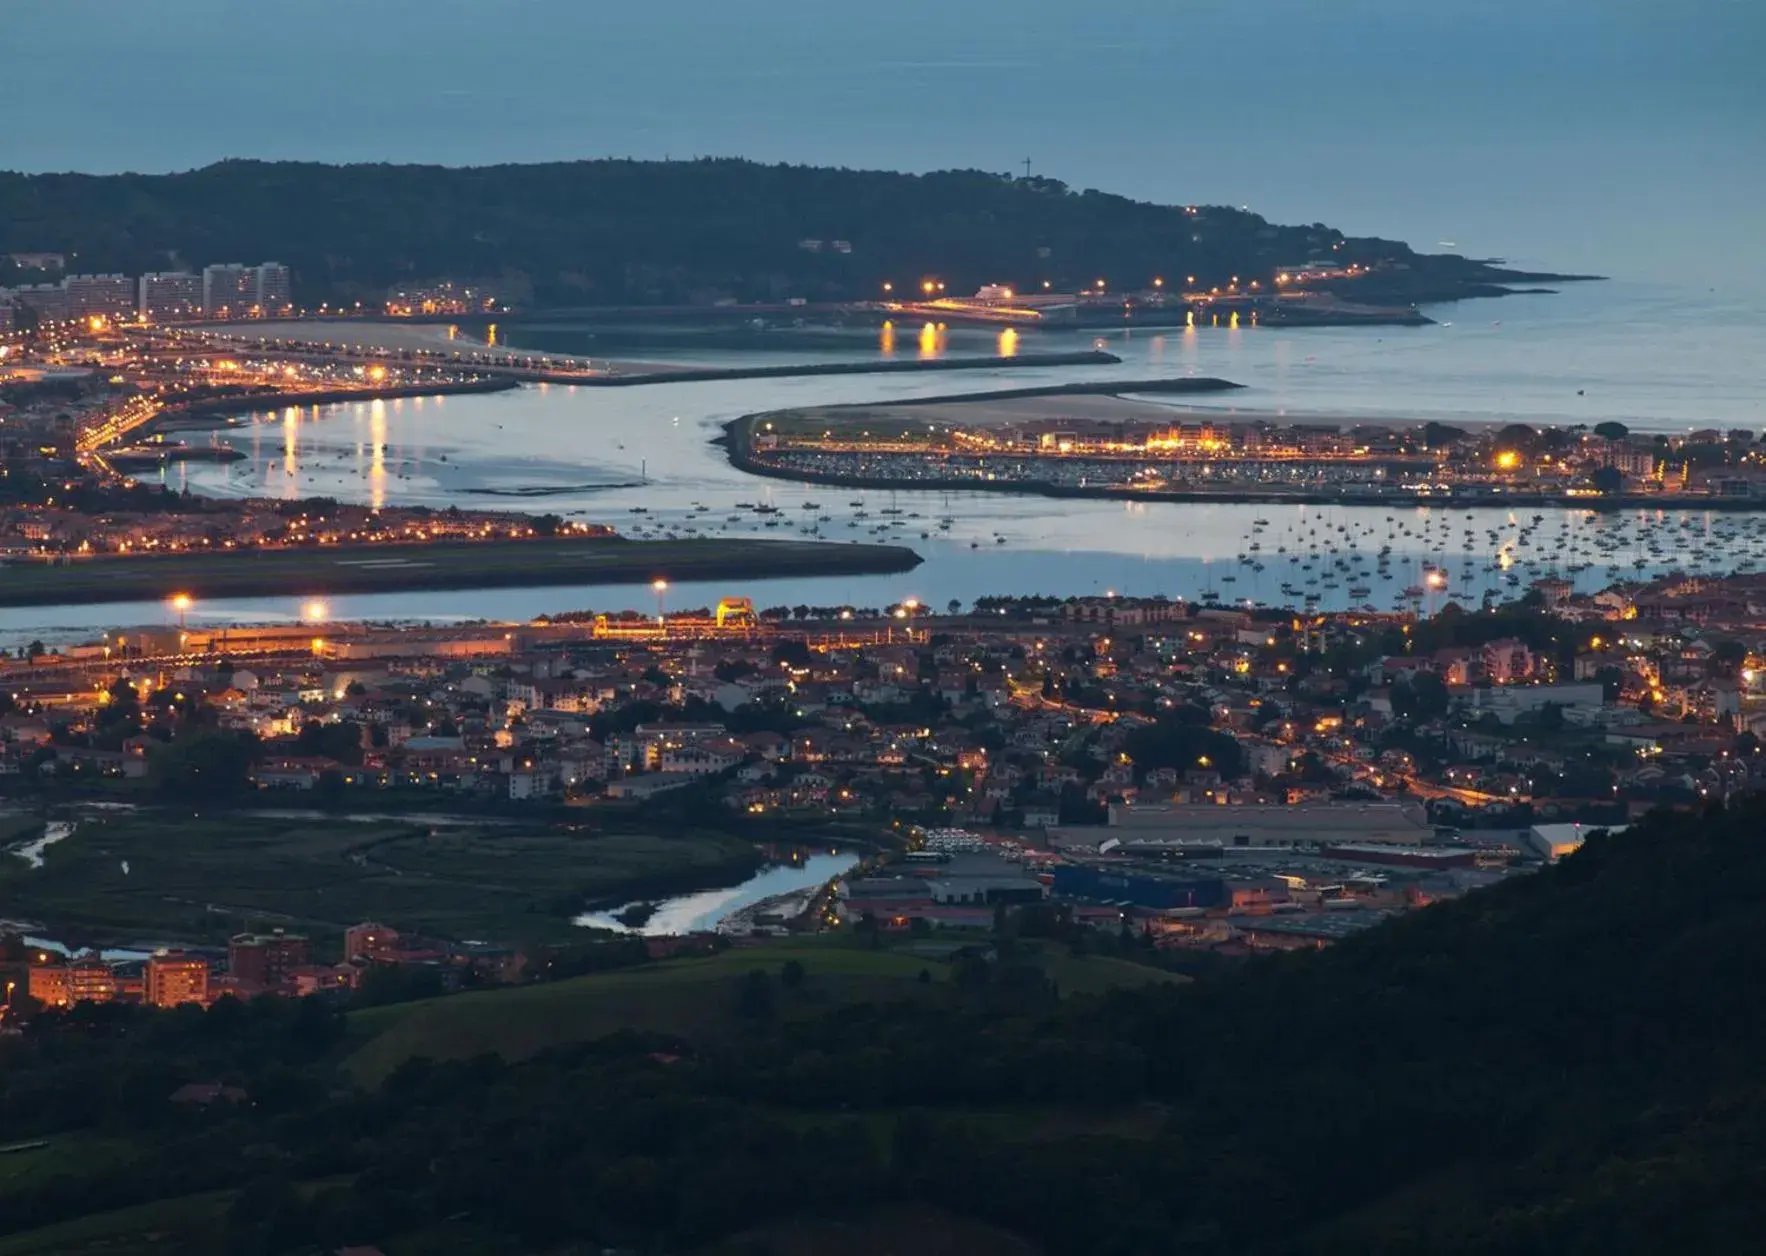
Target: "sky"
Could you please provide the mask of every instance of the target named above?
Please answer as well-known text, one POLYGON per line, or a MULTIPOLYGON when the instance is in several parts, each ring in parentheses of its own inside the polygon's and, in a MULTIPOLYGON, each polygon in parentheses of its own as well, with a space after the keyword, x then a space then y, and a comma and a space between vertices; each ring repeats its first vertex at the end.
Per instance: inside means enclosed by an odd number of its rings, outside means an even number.
POLYGON ((1244 205, 1278 222, 1314 222, 1533 266, 1693 284, 1766 283, 1766 0, 888 0, 51 0, 6 0, 0 55, 13 120, 0 134, 0 169, 162 172, 234 157, 475 164, 618 156, 723 156, 888 169, 1018 168, 1145 199, 1244 205))

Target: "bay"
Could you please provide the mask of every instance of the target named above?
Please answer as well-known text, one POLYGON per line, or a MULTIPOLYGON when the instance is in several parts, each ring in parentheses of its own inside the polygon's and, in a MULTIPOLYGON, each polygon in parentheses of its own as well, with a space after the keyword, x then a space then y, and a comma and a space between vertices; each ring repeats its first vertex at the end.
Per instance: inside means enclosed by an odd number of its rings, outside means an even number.
MULTIPOLYGON (((1496 509, 1278 507, 1059 500, 997 494, 867 493, 757 478, 732 468, 712 438, 740 415, 783 407, 874 402, 1081 380, 1220 375, 1248 386, 1193 410, 1385 421, 1624 423, 1649 432, 1766 427, 1766 403, 1754 374, 1766 330, 1766 301, 1746 290, 1718 292, 1638 284, 1594 283, 1430 309, 1438 324, 1419 328, 1205 328, 1104 333, 1032 329, 1005 346, 993 330, 896 328, 888 345, 876 329, 848 329, 832 347, 826 330, 779 328, 741 349, 621 344, 626 357, 723 365, 1064 350, 1100 344, 1125 359, 1118 366, 678 383, 615 390, 544 386, 506 393, 280 410, 213 437, 246 455, 236 464, 181 464, 163 472, 168 486, 221 496, 330 497, 369 503, 515 507, 610 523, 629 534, 798 536, 818 519, 824 540, 885 540, 914 547, 927 561, 902 575, 679 584, 668 593, 677 610, 744 594, 760 605, 884 605, 914 597, 936 608, 990 594, 1155 594, 1277 602, 1294 572, 1240 562, 1253 538, 1359 535, 1362 550, 1391 546, 1388 571, 1366 575, 1366 604, 1389 608, 1436 566, 1450 571, 1452 597, 1509 596, 1522 579, 1566 566, 1572 542, 1599 559, 1573 575, 1583 588, 1609 583, 1615 563, 1628 575, 1666 570, 1693 549, 1740 558, 1759 553, 1753 515, 1591 518, 1578 511, 1542 511, 1540 523, 1496 509), (775 528, 736 504, 777 505, 775 528), (876 516, 889 504, 903 512, 895 528, 876 516), (1529 547, 1499 556, 1524 531, 1529 547)), ((446 622, 581 609, 654 609, 648 590, 614 585, 333 597, 336 617, 446 622)), ((110 627, 170 622, 159 603, 0 610, 0 643, 65 640, 110 627)), ((190 622, 294 621, 301 611, 294 598, 208 601, 189 611, 190 622)), ((534 331, 549 348, 593 347, 592 329, 534 331)), ((1341 587, 1315 590, 1323 607, 1362 604, 1341 587)))

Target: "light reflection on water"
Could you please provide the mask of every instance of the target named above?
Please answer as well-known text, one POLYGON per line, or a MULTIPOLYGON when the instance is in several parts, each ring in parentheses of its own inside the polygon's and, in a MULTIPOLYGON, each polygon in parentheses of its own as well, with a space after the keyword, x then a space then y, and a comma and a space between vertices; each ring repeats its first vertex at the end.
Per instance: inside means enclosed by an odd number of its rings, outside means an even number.
MULTIPOLYGON (((1344 329, 1186 328, 1096 334, 1124 362, 1117 366, 747 380, 608 390, 565 387, 304 409, 268 416, 220 436, 246 456, 236 464, 180 464, 164 472, 170 487, 228 496, 332 496, 356 502, 527 508, 666 533, 796 538, 823 513, 822 539, 888 541, 915 547, 928 561, 904 575, 676 586, 670 602, 681 609, 740 592, 763 605, 884 605, 913 595, 935 606, 992 593, 1157 593, 1279 600, 1286 575, 1266 555, 1262 574, 1236 565, 1258 517, 1279 533, 1313 519, 1364 530, 1363 542, 1386 543, 1388 514, 1412 531, 1393 536, 1390 578, 1369 580, 1372 602, 1384 608, 1432 562, 1452 567, 1455 592, 1478 596, 1500 578, 1486 532, 1507 529, 1504 511, 1475 511, 1475 579, 1462 590, 1460 526, 1428 532, 1428 510, 1375 507, 1348 509, 1055 500, 999 494, 871 493, 758 479, 734 470, 711 440, 729 418, 779 407, 876 402, 1063 382, 1218 374, 1250 386, 1190 410, 1385 420, 1623 422, 1643 431, 1766 426, 1766 405, 1748 371, 1766 316, 1758 298, 1617 285, 1581 285, 1556 296, 1519 296, 1432 311, 1455 326, 1344 329), (782 508, 774 529, 734 506, 744 500, 782 508), (902 526, 873 532, 883 505, 900 508, 902 526), (518 499, 486 490, 543 489, 548 495, 518 499), (868 500, 868 520, 854 520, 849 500, 868 500)), ((332 598, 338 617, 523 617, 553 609, 645 607, 637 588, 553 588, 332 598)), ((835 361, 891 352, 896 328, 817 331, 813 348, 795 348, 788 331, 759 350, 691 352, 684 360, 760 364, 835 361)), ((164 608, 153 605, 0 610, 0 635, 166 621, 164 608)), ((297 617, 294 600, 251 599, 199 605, 191 619, 297 617)), ((937 352, 983 355, 1003 348, 1003 330, 929 327, 937 352)), ((1528 556, 1546 564, 1561 523, 1573 539, 1614 525, 1548 510, 1528 556)), ((1017 332, 1019 354, 1090 348, 1094 332, 1017 332)), ((1651 556, 1634 522, 1621 557, 1626 575, 1675 562, 1681 546, 1651 556)), ((1608 582, 1605 556, 1577 579, 1594 588, 1608 582)), ((1347 589, 1319 589, 1322 606, 1348 605, 1347 589)))
POLYGON ((620 922, 616 916, 632 903, 611 912, 589 912, 575 918, 578 925, 656 936, 675 935, 712 930, 731 913, 771 897, 820 886, 848 871, 860 860, 853 854, 810 855, 799 864, 779 864, 764 868, 739 885, 664 899, 646 922, 635 929, 620 922))

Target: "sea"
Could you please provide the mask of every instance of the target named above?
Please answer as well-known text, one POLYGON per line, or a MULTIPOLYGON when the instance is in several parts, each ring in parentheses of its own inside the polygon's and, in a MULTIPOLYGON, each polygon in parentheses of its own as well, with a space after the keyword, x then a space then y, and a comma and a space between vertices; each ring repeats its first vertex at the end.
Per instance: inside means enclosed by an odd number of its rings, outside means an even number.
MULTIPOLYGON (((1766 301, 1757 291, 1596 282, 1427 308, 1436 325, 1414 328, 1267 328, 1227 323, 1185 329, 1116 331, 949 329, 924 324, 840 332, 783 325, 732 342, 620 329, 616 350, 593 327, 533 330, 527 343, 544 349, 697 365, 768 365, 1108 349, 1120 365, 673 383, 620 389, 532 386, 505 393, 297 408, 247 415, 237 427, 185 437, 231 445, 245 456, 230 464, 180 464, 162 473, 167 486, 220 497, 325 495, 369 504, 520 508, 610 524, 633 536, 706 535, 891 542, 913 547, 926 561, 899 575, 681 582, 666 593, 674 610, 746 595, 757 604, 880 607, 912 598, 937 610, 992 594, 1210 596, 1229 602, 1394 608, 1424 588, 1430 605, 1514 596, 1533 577, 1562 574, 1584 588, 1679 567, 1713 571, 1766 562, 1766 515, 1541 510, 1225 505, 1058 500, 1003 494, 859 491, 758 478, 731 467, 714 439, 731 418, 777 408, 868 403, 1077 381, 1219 375, 1245 389, 1172 405, 1174 412, 1275 414, 1332 421, 1591 424, 1614 419, 1642 432, 1766 428, 1766 392, 1759 381, 1766 301), (779 515, 758 515, 741 504, 779 506, 779 515)), ((642 586, 538 587, 333 597, 332 616, 393 622, 516 619, 569 610, 655 610, 654 594, 642 586)), ((0 609, 0 645, 85 639, 104 629, 172 622, 175 613, 154 603, 0 609)), ((296 598, 201 601, 186 612, 189 623, 292 622, 302 613, 296 598)), ((522 347, 521 329, 508 328, 501 340, 522 347)))

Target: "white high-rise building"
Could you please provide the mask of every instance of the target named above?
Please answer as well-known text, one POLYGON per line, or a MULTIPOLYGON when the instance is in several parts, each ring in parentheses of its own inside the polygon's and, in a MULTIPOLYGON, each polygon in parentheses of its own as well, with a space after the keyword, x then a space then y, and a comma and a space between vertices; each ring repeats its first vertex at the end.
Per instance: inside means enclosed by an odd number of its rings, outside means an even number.
POLYGON ((133 315, 136 305, 136 283, 128 277, 120 274, 99 275, 70 275, 65 278, 62 285, 66 292, 68 316, 75 318, 101 317, 124 322, 133 315))
POLYGON ((265 262, 254 268, 255 284, 255 304, 260 315, 268 317, 284 314, 292 310, 292 295, 291 274, 288 266, 274 262, 265 262))
POLYGON ((209 317, 246 317, 256 302, 256 277, 253 269, 240 264, 218 264, 205 267, 202 274, 202 306, 204 314, 209 317))
POLYGON ((137 312, 143 321, 154 323, 173 322, 201 318, 204 308, 204 290, 203 277, 192 272, 158 272, 143 274, 139 279, 137 312))

